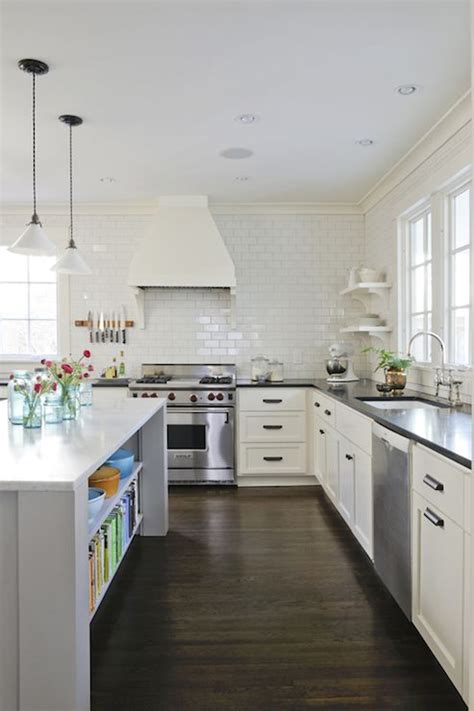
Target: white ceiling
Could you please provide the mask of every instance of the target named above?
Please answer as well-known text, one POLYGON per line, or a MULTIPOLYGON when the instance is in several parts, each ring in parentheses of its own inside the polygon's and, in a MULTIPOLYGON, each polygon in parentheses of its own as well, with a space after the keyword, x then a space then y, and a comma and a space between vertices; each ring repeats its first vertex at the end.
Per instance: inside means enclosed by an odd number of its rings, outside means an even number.
POLYGON ((110 0, 42 2, 2 1, 1 201, 22 202, 30 199, 30 78, 16 68, 18 58, 37 57, 50 63, 50 74, 38 79, 38 177, 40 202, 67 200, 67 128, 56 120, 60 113, 78 113, 85 123, 75 130, 77 199, 83 201, 149 200, 163 194, 208 194, 213 202, 281 201, 356 202, 470 86, 469 0, 338 0, 302 2, 295 0, 124 2, 110 0), (246 160, 226 160, 218 154, 228 147, 249 147, 255 154, 246 160), (422 90, 412 97, 400 97, 393 89, 404 82, 418 84, 422 90), (237 114, 255 111, 262 119, 255 125, 240 125, 233 120, 237 114), (377 143, 366 149, 355 144, 356 139, 372 137, 377 143), (114 176, 116 183, 100 183, 101 176, 114 176), (250 176, 248 182, 236 182, 236 176, 250 176))

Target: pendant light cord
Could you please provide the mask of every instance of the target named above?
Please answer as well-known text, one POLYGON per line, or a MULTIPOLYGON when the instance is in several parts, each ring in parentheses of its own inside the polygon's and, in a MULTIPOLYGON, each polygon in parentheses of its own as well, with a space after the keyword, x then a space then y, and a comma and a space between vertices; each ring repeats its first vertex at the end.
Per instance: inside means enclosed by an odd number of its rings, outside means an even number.
POLYGON ((73 165, 72 148, 72 126, 70 123, 69 128, 69 172, 70 212, 70 234, 69 247, 74 248, 76 247, 73 236, 73 170, 72 163, 73 165))
POLYGON ((37 212, 36 183, 36 75, 33 71, 32 76, 32 165, 33 187, 33 211, 32 222, 35 224, 40 224, 37 212))

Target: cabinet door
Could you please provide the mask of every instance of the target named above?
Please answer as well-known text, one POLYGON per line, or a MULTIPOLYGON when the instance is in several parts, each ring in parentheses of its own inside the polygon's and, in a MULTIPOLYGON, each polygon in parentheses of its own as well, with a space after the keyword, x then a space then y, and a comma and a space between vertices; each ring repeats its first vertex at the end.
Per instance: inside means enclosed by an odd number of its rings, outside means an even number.
POLYGON ((413 491, 412 522, 413 622, 458 690, 462 693, 463 671, 463 594, 464 532, 459 526, 417 493, 413 491))
POLYGON ((373 558, 373 508, 372 485, 372 458, 367 454, 358 448, 354 448, 354 514, 353 531, 362 546, 370 557, 373 558))
POLYGON ((315 418, 314 423, 314 471, 315 475, 325 490, 327 486, 326 479, 326 429, 323 421, 318 418, 315 418))
POLYGON ((344 438, 340 436, 339 447, 339 487, 338 506, 341 513, 348 524, 352 527, 354 516, 354 500, 355 478, 355 457, 352 444, 344 438))
POLYGON ((326 448, 325 447, 326 459, 325 474, 324 476, 326 492, 333 502, 333 503, 337 505, 339 494, 339 459, 338 455, 339 447, 339 442, 337 434, 332 428, 328 427, 323 428, 325 432, 326 448))

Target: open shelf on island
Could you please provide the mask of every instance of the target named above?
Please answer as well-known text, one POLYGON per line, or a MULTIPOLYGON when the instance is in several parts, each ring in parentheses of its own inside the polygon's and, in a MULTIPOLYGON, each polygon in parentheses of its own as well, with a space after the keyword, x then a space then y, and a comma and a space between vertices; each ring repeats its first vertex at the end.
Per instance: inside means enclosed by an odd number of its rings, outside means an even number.
POLYGON ((143 462, 135 462, 134 468, 131 474, 127 477, 123 479, 120 479, 118 491, 113 497, 106 498, 103 507, 93 519, 88 523, 89 535, 89 539, 92 538, 99 529, 113 509, 120 501, 121 498, 127 490, 132 482, 136 480, 139 473, 143 466, 143 462))
MULTIPOLYGON (((89 621, 93 621, 92 620, 105 596, 109 587, 113 581, 116 574, 142 522, 143 518, 143 514, 140 513, 137 518, 137 522, 134 528, 131 536, 123 550, 122 554, 111 577, 104 585, 99 595, 96 600, 96 604, 94 608, 90 613, 89 621)), ((132 475, 128 478, 133 482, 132 475)))

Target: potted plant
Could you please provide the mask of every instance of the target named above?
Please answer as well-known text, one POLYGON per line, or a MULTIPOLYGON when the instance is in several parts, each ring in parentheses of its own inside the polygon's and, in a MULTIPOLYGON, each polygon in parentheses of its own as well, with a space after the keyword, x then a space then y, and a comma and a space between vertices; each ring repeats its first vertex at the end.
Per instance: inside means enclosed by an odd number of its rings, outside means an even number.
POLYGON ((400 355, 392 351, 381 348, 368 347, 363 350, 364 353, 371 352, 377 354, 378 358, 377 366, 375 372, 381 369, 384 370, 386 383, 394 389, 398 389, 402 390, 406 384, 407 371, 412 364, 414 359, 409 355, 400 355))

